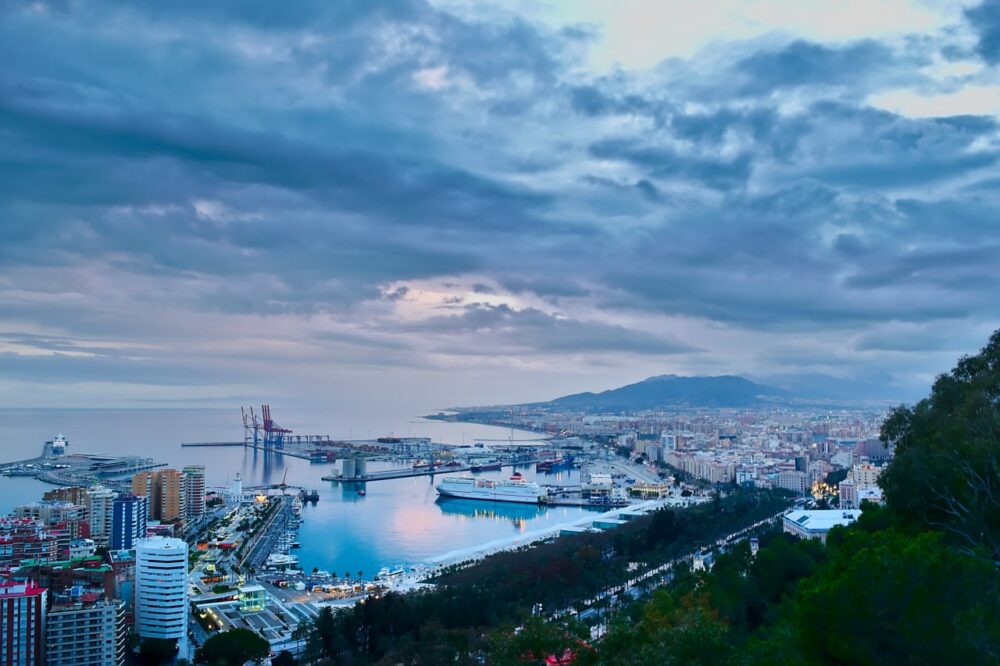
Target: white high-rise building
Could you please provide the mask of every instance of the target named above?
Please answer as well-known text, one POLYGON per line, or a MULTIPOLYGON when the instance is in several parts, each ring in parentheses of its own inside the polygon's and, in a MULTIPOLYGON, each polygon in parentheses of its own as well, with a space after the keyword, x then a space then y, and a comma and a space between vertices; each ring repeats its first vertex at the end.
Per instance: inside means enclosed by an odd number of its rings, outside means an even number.
POLYGON ((142 638, 177 639, 180 658, 187 658, 188 592, 188 546, 183 540, 174 538, 154 537, 139 541, 136 551, 135 586, 135 632, 142 638))
POLYGON ((106 486, 95 485, 87 489, 85 502, 87 507, 90 525, 90 536, 97 546, 109 546, 111 539, 113 520, 113 503, 118 494, 106 486))

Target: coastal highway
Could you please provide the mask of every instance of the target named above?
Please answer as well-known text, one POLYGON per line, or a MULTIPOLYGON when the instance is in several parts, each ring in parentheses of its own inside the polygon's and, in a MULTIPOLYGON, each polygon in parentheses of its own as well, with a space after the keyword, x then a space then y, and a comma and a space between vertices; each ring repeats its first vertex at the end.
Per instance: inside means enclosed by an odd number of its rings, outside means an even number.
MULTIPOLYGON (((578 615, 582 618, 593 610, 604 619, 608 609, 600 608, 603 602, 610 601, 611 606, 615 605, 620 595, 629 594, 634 588, 644 588, 649 591, 669 583, 672 579, 672 568, 680 563, 690 563, 699 555, 709 550, 712 546, 706 546, 694 550, 689 553, 635 574, 620 584, 608 587, 592 597, 578 601, 570 606, 550 614, 549 619, 554 620, 577 614, 576 607, 581 605, 586 609, 578 615)), ((744 527, 716 541, 714 547, 724 547, 737 543, 765 525, 776 522, 792 509, 788 508, 766 518, 744 527)), ((606 620, 591 628, 591 639, 596 640, 602 637, 608 628, 606 620)))

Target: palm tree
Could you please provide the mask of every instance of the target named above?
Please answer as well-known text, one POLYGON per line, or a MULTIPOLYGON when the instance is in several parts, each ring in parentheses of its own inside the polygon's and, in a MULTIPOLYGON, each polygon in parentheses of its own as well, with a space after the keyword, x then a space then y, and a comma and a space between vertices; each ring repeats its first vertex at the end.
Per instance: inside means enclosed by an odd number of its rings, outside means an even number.
POLYGON ((359 579, 363 577, 363 571, 359 570, 358 569, 357 575, 359 579))

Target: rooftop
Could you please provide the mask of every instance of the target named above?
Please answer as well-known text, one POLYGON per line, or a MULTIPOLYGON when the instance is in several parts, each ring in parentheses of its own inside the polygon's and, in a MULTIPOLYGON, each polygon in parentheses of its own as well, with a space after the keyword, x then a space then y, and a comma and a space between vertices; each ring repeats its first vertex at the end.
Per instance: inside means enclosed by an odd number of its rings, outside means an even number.
POLYGON ((27 596, 33 596, 46 592, 45 588, 38 587, 34 582, 6 581, 0 583, 0 596, 5 598, 27 596))
POLYGON ((808 531, 819 532, 825 532, 838 525, 847 525, 858 519, 862 512, 858 510, 834 509, 836 510, 798 510, 790 512, 784 517, 784 521, 796 524, 800 528, 808 531))

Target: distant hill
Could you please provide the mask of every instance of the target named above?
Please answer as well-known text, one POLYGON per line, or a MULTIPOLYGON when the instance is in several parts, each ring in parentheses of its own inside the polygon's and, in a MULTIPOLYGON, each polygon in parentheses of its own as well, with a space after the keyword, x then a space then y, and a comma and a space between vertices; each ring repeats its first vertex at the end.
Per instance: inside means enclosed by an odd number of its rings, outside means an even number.
POLYGON ((783 389, 756 383, 741 377, 729 375, 684 377, 675 375, 660 375, 632 384, 598 393, 588 392, 564 396, 546 403, 536 403, 536 406, 549 406, 555 409, 578 410, 643 410, 678 406, 701 407, 748 407, 767 402, 781 401, 790 397, 789 393, 783 389))

